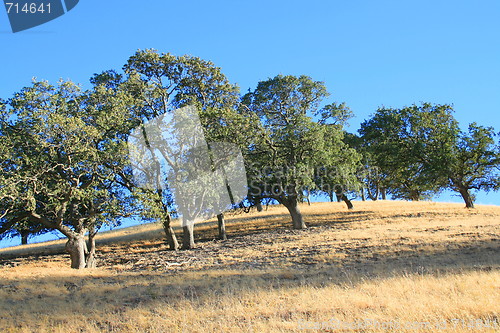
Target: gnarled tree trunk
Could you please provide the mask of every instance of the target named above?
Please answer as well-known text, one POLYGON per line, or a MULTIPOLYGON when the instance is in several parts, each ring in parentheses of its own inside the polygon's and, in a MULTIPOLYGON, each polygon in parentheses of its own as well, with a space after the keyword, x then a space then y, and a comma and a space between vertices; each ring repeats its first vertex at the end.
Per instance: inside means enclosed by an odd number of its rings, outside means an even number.
POLYGON ((385 187, 381 187, 380 190, 381 198, 382 200, 386 200, 386 189, 385 187))
POLYGON ((353 209, 353 205, 352 203, 343 192, 341 195, 337 195, 338 201, 344 201, 346 204, 348 209, 353 209))
POLYGON ((87 248, 83 233, 79 233, 81 234, 77 234, 67 237, 69 238, 65 246, 66 251, 70 254, 71 264, 71 268, 78 269, 82 269, 86 267, 86 260, 87 248))
POLYGON ((474 209, 474 203, 469 191, 465 186, 460 186, 459 189, 459 191, 466 205, 466 208, 474 209))
POLYGON ((21 236, 21 245, 27 245, 28 243, 29 232, 23 231, 20 232, 21 236))
POLYGON ((302 214, 298 206, 298 202, 297 197, 293 196, 286 199, 282 200, 282 204, 287 208, 292 218, 293 228, 296 229, 303 229, 307 228, 307 227, 303 219, 302 214))
POLYGON ((376 201, 378 199, 379 193, 379 191, 378 184, 375 189, 375 193, 372 193, 372 188, 371 190, 369 183, 366 188, 368 196, 372 201, 376 201))
POLYGON ((85 268, 95 268, 96 266, 96 246, 95 239, 96 233, 94 232, 90 232, 88 236, 88 251, 86 255, 86 264, 85 268))
POLYGON ((179 244, 177 238, 173 229, 171 225, 171 219, 170 214, 167 214, 165 218, 162 219, 162 223, 164 231, 166 236, 166 240, 170 250, 178 250, 179 246, 179 244))

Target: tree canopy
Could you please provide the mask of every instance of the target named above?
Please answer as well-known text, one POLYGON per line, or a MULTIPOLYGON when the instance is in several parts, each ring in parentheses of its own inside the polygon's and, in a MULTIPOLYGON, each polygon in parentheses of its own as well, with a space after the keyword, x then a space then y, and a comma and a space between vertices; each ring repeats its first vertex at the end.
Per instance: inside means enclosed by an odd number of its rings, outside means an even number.
POLYGON ((316 189, 319 175, 316 171, 326 167, 330 172, 333 165, 337 166, 342 162, 338 155, 341 150, 345 148, 342 139, 342 130, 339 126, 326 124, 326 120, 332 117, 332 106, 321 108, 321 102, 329 95, 323 83, 306 76, 287 76, 279 75, 273 78, 258 83, 257 88, 243 96, 242 103, 260 118, 259 140, 247 151, 247 162, 249 166, 247 170, 251 196, 258 199, 267 198, 273 199, 284 205, 290 212, 294 228, 301 229, 306 227, 298 206, 298 201, 303 197, 305 189, 316 189), (323 114, 322 121, 314 120, 313 115, 323 114))
POLYGON ((367 151, 373 159, 373 163, 383 175, 383 184, 394 197, 412 200, 419 200, 436 194, 446 186, 448 180, 445 171, 449 166, 449 157, 455 144, 459 130, 458 122, 453 118, 451 105, 433 105, 426 103, 419 106, 414 105, 400 109, 379 108, 372 118, 362 123, 359 131, 367 151))
POLYGON ((109 111, 98 108, 91 104, 91 97, 71 82, 61 82, 54 87, 46 82, 34 82, 32 86, 25 88, 4 104, 0 121, 0 145, 2 149, 0 189, 0 196, 2 208, 1 223, 4 228, 18 227, 22 224, 33 223, 49 230, 58 230, 68 238, 67 249, 71 255, 72 267, 77 268, 94 265, 92 248, 89 252, 83 239, 86 232, 90 232, 91 239, 102 224, 118 224, 121 218, 130 214, 132 203, 128 194, 113 181, 114 175, 105 165, 115 156, 111 153, 119 143, 116 139, 116 131, 108 127, 117 121, 109 111))
POLYGON ((492 127, 486 127, 480 126, 475 123, 471 123, 468 128, 468 131, 461 131, 456 146, 453 147, 453 152, 450 158, 448 174, 449 183, 448 187, 459 193, 463 198, 467 208, 474 208, 474 194, 469 191, 474 190, 476 191, 483 190, 487 191, 500 189, 500 148, 498 140, 498 135, 492 127))
MULTIPOLYGON (((124 73, 122 81, 116 88, 126 91, 132 99, 130 106, 131 116, 139 120, 143 125, 165 115, 171 114, 174 110, 189 106, 195 108, 203 126, 205 139, 209 144, 215 142, 231 142, 243 147, 247 146, 250 130, 251 118, 246 117, 239 112, 239 88, 228 80, 221 70, 211 62, 192 56, 177 56, 170 54, 160 53, 154 50, 137 51, 124 65, 124 73)), ((130 173, 121 172, 121 182, 130 186, 141 200, 146 210, 155 214, 162 222, 167 235, 167 240, 171 249, 177 249, 178 243, 174 232, 170 225, 171 219, 171 212, 175 209, 172 205, 172 194, 168 185, 172 183, 172 179, 161 179, 167 186, 145 189, 134 183, 130 173)), ((193 225, 185 225, 183 229, 182 248, 187 249, 194 247, 193 225)), ((97 81, 108 81, 109 74, 103 73, 97 81)), ((177 165, 169 165, 177 168, 177 165)))
POLYGON ((384 184, 395 197, 404 199, 417 200, 429 197, 447 188, 459 192, 468 208, 473 208, 473 196, 469 190, 495 190, 499 188, 499 152, 494 129, 479 126, 473 122, 470 126, 468 132, 460 131, 458 122, 453 115, 453 108, 449 105, 434 105, 424 102, 421 106, 414 105, 400 109, 380 108, 372 118, 362 123, 360 133, 365 151, 373 158, 373 164, 382 172, 384 184))

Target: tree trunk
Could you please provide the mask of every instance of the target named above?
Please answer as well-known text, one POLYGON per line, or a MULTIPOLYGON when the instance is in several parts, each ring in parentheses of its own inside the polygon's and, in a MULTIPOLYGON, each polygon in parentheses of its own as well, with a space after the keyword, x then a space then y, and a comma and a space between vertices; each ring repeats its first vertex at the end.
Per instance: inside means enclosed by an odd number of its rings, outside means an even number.
POLYGON ((86 264, 85 268, 96 268, 96 246, 95 239, 96 233, 89 233, 88 238, 88 252, 86 256, 86 264))
POLYGON ((292 218, 293 228, 296 229, 303 229, 308 228, 303 220, 303 219, 302 215, 298 206, 298 201, 296 197, 292 197, 285 200, 283 203, 288 210, 292 218))
POLYGON ((258 212, 262 212, 263 211, 262 200, 263 199, 255 197, 251 196, 250 195, 248 199, 251 205, 255 206, 258 212))
POLYGON ((362 201, 366 201, 365 191, 364 186, 361 186, 361 197, 362 201))
POLYGON ((225 222, 224 214, 222 213, 221 213, 217 215, 218 223, 218 225, 219 239, 223 240, 227 240, 227 238, 225 222))
POLYGON ((336 193, 337 202, 341 202, 342 200, 342 196, 343 194, 336 193))
POLYGON ((462 186, 460 186, 459 189, 459 191, 466 205, 466 208, 470 208, 470 209, 474 208, 474 205, 473 200, 468 189, 466 187, 462 186))
POLYGON ((194 234, 193 232, 194 228, 194 224, 192 223, 187 223, 183 228, 183 232, 182 249, 190 249, 194 248, 194 234))
POLYGON ((411 190, 409 194, 409 199, 412 201, 419 201, 420 199, 420 192, 415 190, 411 190))
POLYGON ((386 200, 386 189, 385 187, 381 187, 380 191, 381 197, 382 200, 386 200))
POLYGON ((349 210, 353 209, 353 205, 351 201, 349 200, 345 194, 342 194, 340 197, 340 199, 344 201, 346 203, 347 207, 349 210))
POLYGON ((378 188, 377 186, 376 190, 375 194, 372 193, 372 189, 370 189, 369 183, 367 186, 367 192, 368 196, 372 201, 376 201, 378 198, 378 188))
POLYGON ((328 194, 330 201, 330 202, 334 202, 334 191, 329 191, 328 194))
POLYGON ((261 200, 257 200, 255 204, 258 212, 262 212, 263 210, 263 209, 262 205, 261 200))
POLYGON ((21 237, 21 245, 27 245, 28 243, 29 232, 26 232, 22 231, 21 233, 20 231, 21 237))
POLYGON ((66 251, 70 254, 71 264, 71 268, 78 269, 82 269, 86 267, 86 263, 85 259, 87 251, 85 240, 83 234, 79 234, 69 238, 67 242, 65 247, 66 251))
POLYGON ((166 240, 170 250, 174 250, 174 251, 178 250, 179 246, 179 244, 177 238, 173 229, 171 225, 171 219, 170 214, 167 214, 165 218, 162 219, 162 223, 164 231, 166 236, 166 240))

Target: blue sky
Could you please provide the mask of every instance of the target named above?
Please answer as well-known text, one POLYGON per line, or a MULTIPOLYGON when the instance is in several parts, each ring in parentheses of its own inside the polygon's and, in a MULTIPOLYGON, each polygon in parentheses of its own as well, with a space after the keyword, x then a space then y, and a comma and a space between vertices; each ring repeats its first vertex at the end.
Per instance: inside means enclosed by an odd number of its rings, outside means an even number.
MULTIPOLYGON (((500 129, 500 2, 495 0, 474 1, 391 1, 239 1, 177 1, 151 0, 145 1, 81 0, 74 9, 58 19, 24 32, 12 34, 5 11, 0 10, 0 40, 2 47, 0 54, 0 97, 7 98, 24 86, 29 85, 33 76, 54 82, 61 78, 70 79, 87 87, 90 76, 107 69, 119 69, 137 49, 153 48, 178 55, 189 54, 213 61, 244 92, 260 81, 279 74, 309 75, 316 80, 324 81, 331 94, 330 101, 346 102, 356 114, 348 130, 352 132, 380 106, 399 107, 423 101, 453 104, 462 127, 473 121, 500 129)), ((478 203, 500 204, 500 194, 478 195, 478 203)), ((444 195, 440 200, 461 202, 459 198, 444 195)))

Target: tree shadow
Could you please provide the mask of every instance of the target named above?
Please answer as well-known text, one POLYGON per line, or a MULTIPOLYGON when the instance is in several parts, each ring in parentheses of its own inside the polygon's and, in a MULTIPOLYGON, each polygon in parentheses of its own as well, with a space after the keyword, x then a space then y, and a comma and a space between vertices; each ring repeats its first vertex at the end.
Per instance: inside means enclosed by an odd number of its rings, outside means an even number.
MULTIPOLYGON (((239 269, 230 265, 208 270, 202 267, 181 269, 174 268, 158 272, 145 271, 139 272, 121 271, 111 274, 105 271, 92 271, 88 275, 80 273, 50 276, 18 278, 4 278, 0 283, 1 298, 0 309, 7 309, 21 319, 29 308, 32 314, 61 318, 70 318, 75 312, 86 308, 91 301, 93 313, 111 313, 144 307, 149 308, 163 303, 173 307, 182 306, 187 300, 195 305, 205 304, 217 297, 236 297, 245 291, 257 292, 274 291, 278 292, 293 288, 309 287, 320 288, 336 285, 354 287, 371 279, 383 279, 410 274, 437 276, 444 276, 473 271, 491 271, 500 269, 500 240, 494 238, 490 240, 474 241, 435 251, 431 248, 399 251, 385 255, 369 256, 360 255, 354 250, 345 249, 351 255, 348 260, 338 260, 330 262, 306 262, 293 268, 277 269, 270 267, 239 269)), ((311 254, 307 252, 293 259, 299 262, 311 254)))

